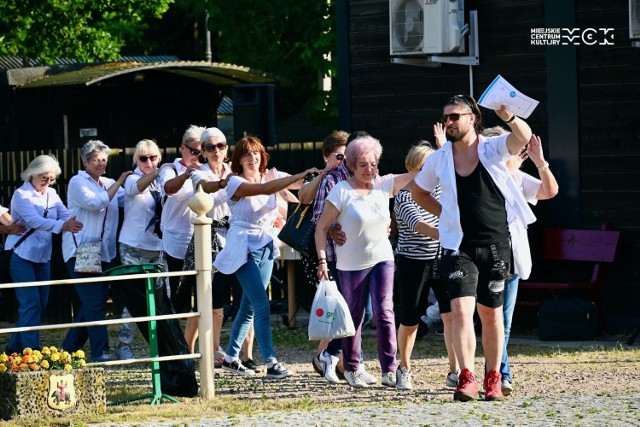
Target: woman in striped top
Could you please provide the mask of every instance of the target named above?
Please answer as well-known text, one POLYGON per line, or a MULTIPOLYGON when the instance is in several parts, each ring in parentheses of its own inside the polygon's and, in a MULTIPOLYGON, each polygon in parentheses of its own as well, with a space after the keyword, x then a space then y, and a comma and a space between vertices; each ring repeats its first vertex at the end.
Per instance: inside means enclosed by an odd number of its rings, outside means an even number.
MULTIPOLYGON (((438 218, 423 209, 415 203, 408 188, 404 187, 395 197, 394 210, 398 225, 399 236, 396 251, 396 272, 401 308, 400 325, 398 333, 398 349, 401 356, 400 364, 396 374, 397 379, 396 388, 401 389, 412 389, 410 358, 413 348, 421 315, 425 311, 430 287, 431 269, 439 248, 438 235, 438 218)), ((424 141, 411 148, 405 159, 405 166, 409 172, 419 171, 429 155, 435 151, 428 142, 424 141)), ((434 197, 439 198, 440 188, 433 192, 434 197)))

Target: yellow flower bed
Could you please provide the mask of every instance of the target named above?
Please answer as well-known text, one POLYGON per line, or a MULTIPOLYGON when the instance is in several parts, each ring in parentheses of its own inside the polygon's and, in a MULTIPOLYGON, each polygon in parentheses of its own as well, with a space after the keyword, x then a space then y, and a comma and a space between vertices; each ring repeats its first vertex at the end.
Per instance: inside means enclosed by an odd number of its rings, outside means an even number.
POLYGON ((7 356, 5 353, 0 354, 0 373, 5 372, 38 371, 47 370, 68 370, 84 368, 86 366, 85 355, 83 351, 79 350, 70 354, 62 349, 58 350, 55 346, 45 347, 41 350, 33 350, 30 348, 26 348, 20 353, 13 353, 7 356))

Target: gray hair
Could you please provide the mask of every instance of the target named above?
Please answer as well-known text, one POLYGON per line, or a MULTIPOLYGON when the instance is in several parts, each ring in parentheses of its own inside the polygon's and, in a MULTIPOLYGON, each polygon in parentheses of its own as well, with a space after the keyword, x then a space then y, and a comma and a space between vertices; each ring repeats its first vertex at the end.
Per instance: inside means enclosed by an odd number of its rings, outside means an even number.
POLYGON ((209 138, 216 137, 221 141, 219 142, 227 142, 226 137, 223 132, 219 129, 215 127, 212 127, 205 129, 202 133, 200 137, 200 143, 202 144, 206 143, 209 138))
POLYGON ((182 144, 188 145, 188 142, 193 141, 200 143, 200 138, 205 129, 204 127, 194 125, 190 125, 188 129, 185 132, 182 138, 182 144))
POLYGON ((158 146, 155 141, 148 139, 143 139, 137 143, 134 153, 133 158, 133 167, 135 167, 138 160, 142 152, 148 152, 152 155, 158 155, 158 163, 160 163, 162 159, 162 154, 161 154, 158 146))
POLYGON ((86 161, 90 161, 93 154, 97 152, 106 156, 109 157, 111 150, 106 144, 99 140, 88 140, 80 149, 80 154, 82 159, 86 161))
POLYGON ((61 169, 57 160, 53 155, 41 155, 36 157, 21 174, 21 179, 25 182, 30 181, 33 176, 39 175, 50 172, 54 172, 57 178, 61 173, 61 169))

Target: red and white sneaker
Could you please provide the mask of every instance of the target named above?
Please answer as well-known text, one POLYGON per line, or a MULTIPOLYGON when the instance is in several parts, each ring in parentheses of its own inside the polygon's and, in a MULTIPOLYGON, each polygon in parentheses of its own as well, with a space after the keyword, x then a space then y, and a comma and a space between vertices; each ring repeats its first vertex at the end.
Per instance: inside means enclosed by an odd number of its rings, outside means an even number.
POLYGON ((475 374, 471 372, 467 369, 463 369, 458 376, 458 385, 455 391, 454 396, 454 400, 459 401, 466 401, 477 400, 479 399, 478 386, 476 379, 475 374))
POLYGON ((504 398, 501 387, 501 374, 495 370, 490 370, 485 376, 484 382, 485 396, 485 401, 503 400, 504 398))

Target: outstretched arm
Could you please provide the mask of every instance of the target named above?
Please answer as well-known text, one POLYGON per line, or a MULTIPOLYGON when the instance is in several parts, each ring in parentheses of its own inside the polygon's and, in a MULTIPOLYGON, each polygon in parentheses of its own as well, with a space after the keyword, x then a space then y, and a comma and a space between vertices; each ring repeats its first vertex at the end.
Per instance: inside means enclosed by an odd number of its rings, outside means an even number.
POLYGON ((302 180, 307 174, 316 172, 319 170, 315 167, 297 174, 269 181, 265 183, 255 183, 243 182, 236 191, 233 197, 234 199, 243 197, 259 195, 270 195, 293 185, 298 181, 302 180))

